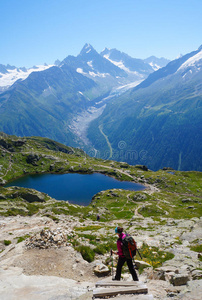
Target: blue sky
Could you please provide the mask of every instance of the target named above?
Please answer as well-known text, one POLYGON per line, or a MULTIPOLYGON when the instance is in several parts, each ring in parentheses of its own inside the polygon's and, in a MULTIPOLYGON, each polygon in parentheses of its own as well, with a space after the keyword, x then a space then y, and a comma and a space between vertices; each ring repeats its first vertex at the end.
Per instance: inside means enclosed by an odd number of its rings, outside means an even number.
POLYGON ((0 51, 0 64, 10 64, 18 67, 23 66, 30 67, 34 65, 46 63, 51 64, 57 59, 61 60, 70 55, 78 55, 81 49, 86 42, 91 44, 98 52, 102 51, 105 47, 116 48, 136 58, 146 58, 152 55, 174 59, 180 54, 185 54, 198 48, 202 43, 202 0, 0 0, 0 34, 1 38, 0 51))

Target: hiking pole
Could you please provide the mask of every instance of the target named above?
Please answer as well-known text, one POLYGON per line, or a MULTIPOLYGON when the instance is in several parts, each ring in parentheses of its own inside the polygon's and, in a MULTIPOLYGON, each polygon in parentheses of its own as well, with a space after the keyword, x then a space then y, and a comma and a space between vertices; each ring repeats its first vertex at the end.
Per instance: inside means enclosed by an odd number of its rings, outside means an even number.
POLYGON ((142 257, 138 249, 137 250, 137 251, 142 261, 142 257))
POLYGON ((112 279, 113 277, 113 250, 111 248, 110 254, 111 252, 111 256, 112 268, 112 279))

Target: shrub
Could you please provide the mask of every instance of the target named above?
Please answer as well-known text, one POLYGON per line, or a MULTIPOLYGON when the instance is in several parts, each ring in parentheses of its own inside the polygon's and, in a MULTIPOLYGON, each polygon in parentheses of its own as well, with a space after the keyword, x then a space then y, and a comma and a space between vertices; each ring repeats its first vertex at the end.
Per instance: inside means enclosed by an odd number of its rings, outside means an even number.
POLYGON ((95 254, 93 250, 90 247, 82 245, 77 247, 76 246, 76 250, 81 253, 82 256, 84 260, 89 261, 87 262, 92 262, 94 259, 95 254))
POLYGON ((202 253, 202 245, 197 245, 190 247, 191 250, 197 252, 202 253))
POLYGON ((9 240, 4 240, 4 245, 7 246, 11 244, 11 241, 9 240))
POLYGON ((106 245, 105 244, 101 244, 97 246, 94 250, 95 253, 103 255, 107 252, 106 245))
POLYGON ((29 237, 31 236, 29 235, 24 235, 26 236, 17 237, 17 243, 19 243, 23 241, 29 237))

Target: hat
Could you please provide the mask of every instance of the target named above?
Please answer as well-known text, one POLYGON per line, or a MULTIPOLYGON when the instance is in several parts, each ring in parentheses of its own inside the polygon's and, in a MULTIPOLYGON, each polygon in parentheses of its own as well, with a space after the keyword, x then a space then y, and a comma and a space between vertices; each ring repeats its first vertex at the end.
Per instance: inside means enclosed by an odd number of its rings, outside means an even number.
POLYGON ((118 227, 115 228, 115 233, 120 234, 123 232, 123 228, 118 226, 118 227))

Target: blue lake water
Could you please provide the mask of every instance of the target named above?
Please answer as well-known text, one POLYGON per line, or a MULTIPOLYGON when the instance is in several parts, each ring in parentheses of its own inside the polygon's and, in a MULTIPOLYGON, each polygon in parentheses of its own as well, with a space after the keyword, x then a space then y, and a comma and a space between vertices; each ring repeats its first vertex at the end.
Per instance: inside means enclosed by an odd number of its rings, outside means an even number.
POLYGON ((142 190, 146 187, 142 185, 131 182, 123 181, 119 181, 111 177, 101 174, 96 173, 92 174, 86 174, 70 173, 66 174, 42 174, 28 175, 11 182, 5 186, 16 186, 28 188, 32 188, 45 193, 58 200, 67 200, 71 203, 82 205, 88 205, 91 201, 92 197, 97 193, 103 190, 114 189, 112 188, 118 189, 133 190, 137 191, 142 190))

